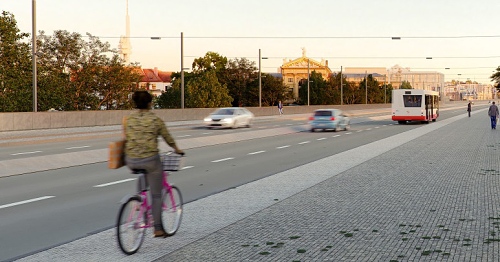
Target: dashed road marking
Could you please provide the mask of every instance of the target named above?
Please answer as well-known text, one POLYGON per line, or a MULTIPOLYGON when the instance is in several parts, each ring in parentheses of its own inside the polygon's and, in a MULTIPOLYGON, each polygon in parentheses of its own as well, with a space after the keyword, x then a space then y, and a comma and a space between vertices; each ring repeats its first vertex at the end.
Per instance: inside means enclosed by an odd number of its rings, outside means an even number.
POLYGON ((43 196, 45 197, 41 197, 27 200, 17 202, 4 205, 0 206, 0 209, 2 209, 14 206, 25 204, 29 203, 43 200, 48 199, 55 197, 56 196, 43 196))

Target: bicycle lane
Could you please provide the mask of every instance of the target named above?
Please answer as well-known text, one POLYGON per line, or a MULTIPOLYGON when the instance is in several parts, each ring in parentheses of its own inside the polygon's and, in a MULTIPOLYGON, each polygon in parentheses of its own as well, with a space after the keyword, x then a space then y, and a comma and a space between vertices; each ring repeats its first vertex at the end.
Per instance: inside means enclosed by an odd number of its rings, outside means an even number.
MULTIPOLYGON (((132 256, 126 256, 119 251, 116 242, 114 229, 109 230, 23 258, 17 261, 61 261, 70 259, 76 261, 152 261, 164 257, 169 261, 184 260, 195 260, 201 251, 196 248, 199 242, 203 245, 208 244, 203 239, 235 223, 235 225, 250 220, 251 216, 262 214, 263 209, 286 206, 286 199, 292 196, 300 198, 300 192, 346 171, 415 139, 463 118, 465 116, 458 116, 425 126, 388 138, 369 144, 299 167, 202 199, 185 205, 182 224, 178 233, 173 237, 165 239, 154 239, 148 236, 139 252, 132 256)), ((228 248, 216 240, 214 248, 228 248)), ((227 260, 212 257, 213 261, 227 260)), ((247 231, 241 238, 249 236, 247 231)), ((262 236, 262 231, 254 233, 262 236)), ((254 221, 259 224, 264 221, 254 221)), ((239 235, 238 231, 233 234, 239 235)))

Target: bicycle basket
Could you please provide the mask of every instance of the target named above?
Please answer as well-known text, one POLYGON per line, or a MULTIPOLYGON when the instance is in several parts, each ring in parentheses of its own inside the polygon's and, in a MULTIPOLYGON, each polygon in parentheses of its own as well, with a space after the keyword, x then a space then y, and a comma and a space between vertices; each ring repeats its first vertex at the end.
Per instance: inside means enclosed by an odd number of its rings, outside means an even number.
POLYGON ((164 171, 177 171, 183 168, 184 164, 184 157, 181 155, 170 152, 167 153, 163 153, 162 152, 161 157, 163 168, 164 171))

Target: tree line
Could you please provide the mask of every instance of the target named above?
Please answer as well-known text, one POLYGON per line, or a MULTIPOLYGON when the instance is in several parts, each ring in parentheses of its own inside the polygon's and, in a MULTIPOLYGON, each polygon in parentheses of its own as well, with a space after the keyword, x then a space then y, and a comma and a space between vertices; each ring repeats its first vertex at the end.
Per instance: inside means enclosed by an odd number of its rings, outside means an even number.
MULTIPOLYGON (((64 111, 85 110, 110 110, 131 109, 130 94, 138 88, 142 77, 139 63, 133 63, 126 65, 116 49, 111 48, 110 44, 88 33, 84 36, 58 29, 51 35, 47 35, 41 30, 36 38, 37 48, 37 111, 45 111, 53 108, 64 111)), ((190 72, 184 72, 185 108, 205 108, 229 106, 246 106, 251 107, 259 105, 259 72, 254 62, 244 58, 229 59, 215 52, 207 52, 205 56, 194 59, 190 72)), ((312 71, 310 75, 309 92, 307 86, 307 81, 302 81, 299 90, 299 98, 294 98, 281 78, 263 72, 261 79, 262 106, 275 106, 279 100, 304 105, 309 103, 313 105, 341 104, 341 93, 343 93, 343 104, 390 102, 391 85, 384 86, 370 75, 360 83, 348 82, 343 75, 341 88, 341 74, 334 74, 325 79, 319 73, 312 71)), ((3 10, 0 19, 0 112, 12 112, 33 111, 32 60, 30 35, 19 31, 14 15, 3 10)), ((181 72, 173 72, 172 77, 172 86, 154 100, 155 108, 181 108, 181 72)))

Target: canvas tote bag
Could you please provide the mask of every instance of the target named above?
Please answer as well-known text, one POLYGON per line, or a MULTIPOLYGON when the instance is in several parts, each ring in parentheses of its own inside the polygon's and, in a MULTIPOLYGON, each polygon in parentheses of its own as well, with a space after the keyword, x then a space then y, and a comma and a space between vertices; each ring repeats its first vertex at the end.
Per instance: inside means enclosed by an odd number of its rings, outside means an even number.
POLYGON ((110 142, 108 147, 109 149, 108 164, 108 168, 113 169, 117 169, 124 166, 125 164, 125 151, 124 153, 126 139, 125 141, 125 130, 127 118, 123 117, 122 123, 124 132, 123 135, 123 139, 116 141, 110 142))

